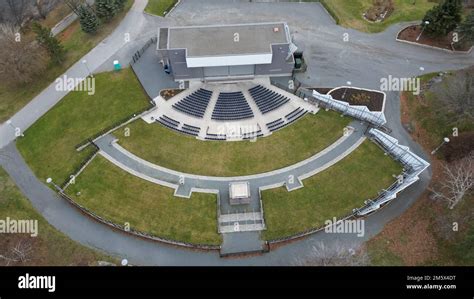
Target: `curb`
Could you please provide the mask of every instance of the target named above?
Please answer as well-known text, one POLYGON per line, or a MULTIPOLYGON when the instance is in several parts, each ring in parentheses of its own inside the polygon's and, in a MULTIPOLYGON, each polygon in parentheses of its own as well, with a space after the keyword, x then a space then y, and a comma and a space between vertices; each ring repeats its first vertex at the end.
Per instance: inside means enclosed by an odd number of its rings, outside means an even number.
POLYGON ((144 10, 143 11, 144 14, 154 17, 166 18, 168 15, 169 14, 174 11, 177 6, 181 3, 181 0, 178 0, 175 4, 170 10, 166 12, 164 16, 160 16, 150 13, 149 13, 144 10))

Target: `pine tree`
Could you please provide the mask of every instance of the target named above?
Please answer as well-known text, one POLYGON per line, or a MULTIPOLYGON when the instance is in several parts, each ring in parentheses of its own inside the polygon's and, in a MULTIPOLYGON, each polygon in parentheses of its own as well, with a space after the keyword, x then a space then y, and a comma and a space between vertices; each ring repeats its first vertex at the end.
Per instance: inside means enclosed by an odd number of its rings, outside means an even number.
POLYGON ((96 0, 96 8, 97 16, 101 19, 107 22, 111 20, 117 13, 119 10, 116 0, 96 0))
POLYGON ((77 12, 79 16, 81 27, 84 32, 92 34, 96 32, 97 31, 100 24, 99 18, 97 16, 90 6, 82 5, 78 7, 77 12))
POLYGON ((48 53, 52 62, 56 64, 61 64, 64 60, 65 50, 56 37, 54 37, 50 29, 46 27, 44 27, 40 24, 35 21, 32 25, 32 29, 36 34, 36 39, 38 42, 48 53))
POLYGON ((434 7, 428 11, 423 19, 421 26, 426 26, 426 32, 433 36, 447 36, 448 33, 454 30, 458 26, 462 19, 461 15, 462 9, 462 5, 460 0, 445 0, 442 4, 434 7), (424 25, 427 20, 429 23, 428 25, 424 25))
POLYGON ((122 11, 123 11, 124 8, 127 0, 115 0, 115 3, 117 8, 117 12, 122 11))

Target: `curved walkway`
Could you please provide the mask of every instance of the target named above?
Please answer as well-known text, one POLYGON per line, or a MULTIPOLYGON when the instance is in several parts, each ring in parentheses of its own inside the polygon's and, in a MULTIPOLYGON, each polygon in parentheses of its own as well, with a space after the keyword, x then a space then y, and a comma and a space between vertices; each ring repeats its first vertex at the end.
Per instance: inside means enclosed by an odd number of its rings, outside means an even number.
POLYGON ((136 156, 117 144, 117 139, 111 135, 107 135, 103 137, 95 142, 100 150, 100 154, 119 167, 132 174, 148 181, 176 189, 177 195, 189 198, 192 191, 204 192, 222 190, 228 190, 229 182, 248 181, 252 187, 259 188, 279 187, 285 184, 289 192, 302 186, 301 180, 312 176, 336 163, 352 152, 356 148, 365 140, 364 133, 367 127, 359 122, 353 121, 349 126, 348 133, 326 148, 312 157, 290 166, 280 169, 264 173, 246 176, 228 177, 217 177, 183 173, 153 164, 136 156), (295 178, 295 183, 289 184, 287 179, 291 176, 295 178), (178 193, 182 189, 190 192, 188 193, 178 193), (184 177, 184 184, 179 183, 184 177))

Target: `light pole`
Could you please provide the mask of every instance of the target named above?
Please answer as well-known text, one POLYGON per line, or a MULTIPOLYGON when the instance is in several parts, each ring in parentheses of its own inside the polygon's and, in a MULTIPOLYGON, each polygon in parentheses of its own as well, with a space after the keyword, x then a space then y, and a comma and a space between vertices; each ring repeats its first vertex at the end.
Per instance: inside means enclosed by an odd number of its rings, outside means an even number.
POLYGON ((52 178, 47 178, 46 182, 49 184, 51 184, 58 190, 56 191, 62 192, 62 189, 57 185, 53 182, 52 178))
POLYGON ((93 78, 93 75, 89 68, 87 64, 87 60, 83 59, 85 60, 82 60, 82 62, 86 69, 88 73, 88 77, 89 76, 93 78))
MULTIPOLYGON (((347 91, 347 87, 346 87, 342 96, 342 99, 345 99, 345 96, 347 91)), ((347 81, 347 85, 351 86, 352 84, 352 82, 351 81, 347 81)))
POLYGON ((417 36, 416 41, 420 41, 419 40, 421 37, 427 25, 431 24, 430 23, 429 21, 425 21, 424 24, 424 25, 419 35, 417 36))
POLYGON ((445 144, 450 142, 450 139, 447 137, 446 136, 443 140, 443 141, 438 147, 434 149, 431 153, 433 155, 445 144))
MULTIPOLYGON (((16 127, 12 124, 12 120, 10 119, 6 121, 7 125, 8 125, 12 127, 15 133, 15 137, 16 135, 17 128, 18 129, 20 129, 16 127)), ((24 137, 24 134, 20 131, 21 132, 20 136, 23 137, 24 137)))

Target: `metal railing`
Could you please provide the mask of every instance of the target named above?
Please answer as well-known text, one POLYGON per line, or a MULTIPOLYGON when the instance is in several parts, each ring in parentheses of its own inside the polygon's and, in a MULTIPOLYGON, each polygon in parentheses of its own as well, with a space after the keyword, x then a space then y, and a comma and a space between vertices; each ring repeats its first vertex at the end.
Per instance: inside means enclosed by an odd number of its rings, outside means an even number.
POLYGON ((334 99, 331 95, 324 95, 314 90, 309 99, 314 103, 325 108, 343 113, 344 114, 368 123, 376 127, 383 127, 387 121, 383 112, 370 111, 366 106, 352 105, 346 102, 334 99))
POLYGON ((152 37, 151 39, 147 41, 147 42, 141 49, 134 53, 134 54, 130 63, 132 65, 139 61, 139 60, 143 54, 152 44, 156 44, 157 42, 157 37, 152 37))

